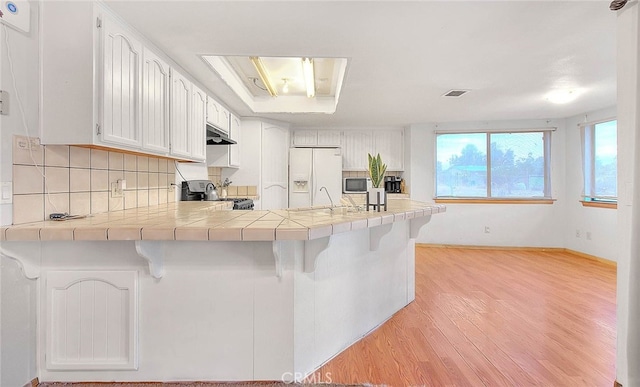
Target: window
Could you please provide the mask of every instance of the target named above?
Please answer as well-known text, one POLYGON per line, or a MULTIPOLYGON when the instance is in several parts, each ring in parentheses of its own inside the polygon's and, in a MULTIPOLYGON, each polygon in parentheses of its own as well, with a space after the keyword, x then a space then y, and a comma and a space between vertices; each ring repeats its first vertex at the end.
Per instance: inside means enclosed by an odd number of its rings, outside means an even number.
POLYGON ((602 122, 586 126, 583 129, 584 146, 583 150, 584 158, 584 200, 588 201, 617 202, 617 120, 602 122))
POLYGON ((436 198, 509 198, 513 199, 538 198, 550 198, 549 170, 550 130, 542 131, 510 132, 438 133, 436 139, 436 198))

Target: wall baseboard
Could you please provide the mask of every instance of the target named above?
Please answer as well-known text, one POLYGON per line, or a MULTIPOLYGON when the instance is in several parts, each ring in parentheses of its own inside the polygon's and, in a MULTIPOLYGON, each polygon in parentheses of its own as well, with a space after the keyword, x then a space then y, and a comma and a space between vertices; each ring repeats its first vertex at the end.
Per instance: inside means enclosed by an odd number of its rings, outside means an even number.
POLYGON ((491 246, 469 245, 432 244, 416 243, 416 246, 428 248, 449 248, 483 250, 507 250, 528 251, 551 252, 564 252, 586 259, 617 267, 617 262, 611 260, 596 256, 566 248, 550 247, 529 247, 507 246, 491 246))

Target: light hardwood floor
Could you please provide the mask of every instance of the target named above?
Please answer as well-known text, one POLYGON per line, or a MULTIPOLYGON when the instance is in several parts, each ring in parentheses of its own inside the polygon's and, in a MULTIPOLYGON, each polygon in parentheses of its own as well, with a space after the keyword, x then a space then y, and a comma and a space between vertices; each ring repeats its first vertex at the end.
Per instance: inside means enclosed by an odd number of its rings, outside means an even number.
POLYGON ((366 383, 398 386, 612 386, 615 378, 615 354, 616 320, 615 299, 616 267, 563 252, 488 250, 418 247, 416 253, 416 300, 371 334, 339 355, 316 373, 336 383, 366 383))

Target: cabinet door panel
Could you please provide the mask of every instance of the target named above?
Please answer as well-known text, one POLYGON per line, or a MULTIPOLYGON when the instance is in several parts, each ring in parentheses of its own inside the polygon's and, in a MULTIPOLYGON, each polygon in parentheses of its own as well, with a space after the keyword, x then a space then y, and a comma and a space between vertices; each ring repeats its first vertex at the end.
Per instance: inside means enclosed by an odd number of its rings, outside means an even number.
POLYGON ((382 160, 387 166, 388 171, 404 171, 404 153, 403 155, 404 145, 403 132, 399 130, 382 130, 382 131, 373 131, 374 141, 374 149, 376 153, 380 153, 382 160))
POLYGON ((318 145, 318 131, 314 130, 297 130, 293 132, 293 145, 297 147, 314 146, 318 145))
POLYGON ((191 126, 191 156, 198 160, 204 160, 206 157, 206 115, 207 97, 204 92, 194 85, 192 85, 192 107, 191 111, 192 115, 191 126))
POLYGON ((191 85, 189 81, 172 68, 171 72, 172 77, 171 112, 171 141, 171 153, 177 156, 190 157, 190 146, 189 142, 190 138, 190 111, 191 107, 190 100, 191 85))
POLYGON ((240 165, 240 147, 241 145, 239 141, 240 135, 239 131, 241 130, 241 123, 239 118, 231 114, 230 123, 230 127, 229 134, 231 139, 235 140, 238 144, 229 145, 229 162, 230 166, 239 167, 240 165))
POLYGON ((141 79, 141 62, 142 44, 136 40, 124 29, 108 18, 104 18, 102 31, 103 63, 102 128, 102 141, 128 145, 139 146, 141 142, 139 113, 141 95, 140 91, 141 79))
POLYGON ((342 146, 343 154, 343 170, 360 171, 368 170, 368 163, 367 154, 373 152, 373 143, 371 131, 345 131, 343 134, 343 142, 342 146))
POLYGON ((271 124, 263 124, 262 141, 262 192, 260 198, 262 202, 262 209, 279 209, 288 207, 288 159, 289 141, 288 130, 271 124))
POLYGON ((142 89, 143 93, 142 110, 142 136, 144 149, 166 153, 169 148, 169 100, 169 66, 157 56, 149 50, 144 49, 143 72, 143 82, 142 89))
POLYGON ((317 135, 317 145, 322 146, 341 147, 341 132, 333 130, 318 130, 317 135))

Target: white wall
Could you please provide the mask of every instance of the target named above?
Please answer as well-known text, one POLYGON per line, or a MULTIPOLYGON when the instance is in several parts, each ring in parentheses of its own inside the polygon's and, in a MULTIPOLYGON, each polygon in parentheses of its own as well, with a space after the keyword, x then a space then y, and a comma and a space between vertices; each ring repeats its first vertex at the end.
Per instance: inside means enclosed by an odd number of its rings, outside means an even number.
POLYGON ((626 4, 624 9, 617 12, 617 47, 618 155, 618 233, 616 241, 619 249, 617 271, 617 321, 616 380, 624 386, 640 386, 640 326, 637 322, 640 318, 640 241, 637 237, 640 233, 640 155, 640 113, 639 109, 640 95, 639 79, 640 65, 640 10, 637 2, 626 4))
POLYGON ((435 190, 435 131, 474 129, 509 129, 558 127, 552 135, 551 150, 552 197, 558 200, 553 204, 447 204, 447 212, 442 216, 433 217, 430 223, 421 230, 416 242, 421 243, 491 246, 560 247, 564 247, 564 239, 566 216, 564 173, 565 169, 564 147, 565 139, 565 120, 525 120, 515 121, 479 122, 413 125, 407 129, 407 164, 412 166, 405 174, 412 199, 428 202, 433 202, 435 190), (485 226, 490 227, 490 233, 485 233, 485 226))
POLYGON ((610 107, 566 119, 566 142, 565 146, 566 170, 566 195, 567 201, 566 205, 567 211, 565 237, 565 247, 570 249, 610 260, 617 261, 618 253, 617 237, 618 233, 617 220, 617 210, 591 207, 585 207, 580 203, 583 187, 582 148, 579 123, 598 121, 616 117, 616 107, 610 107), (591 241, 586 238, 586 233, 591 233, 591 241), (576 236, 576 230, 580 230, 580 237, 576 236))
MULTIPOLYGON (((36 363, 36 315, 35 311, 36 299, 36 283, 23 277, 16 263, 8 258, 1 257, 0 265, 0 386, 22 386, 37 376, 36 363)), ((7 27, 7 32, 16 81, 17 92, 23 103, 29 132, 33 136, 39 136, 39 81, 38 2, 31 1, 31 33, 23 33, 7 27)), ((12 138, 14 134, 25 134, 10 70, 4 28, 0 24, 0 88, 9 94, 9 115, 0 115, 0 182, 12 182, 12 138)), ((0 204, 0 224, 5 225, 12 223, 12 204, 0 204)))

